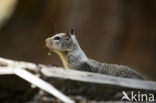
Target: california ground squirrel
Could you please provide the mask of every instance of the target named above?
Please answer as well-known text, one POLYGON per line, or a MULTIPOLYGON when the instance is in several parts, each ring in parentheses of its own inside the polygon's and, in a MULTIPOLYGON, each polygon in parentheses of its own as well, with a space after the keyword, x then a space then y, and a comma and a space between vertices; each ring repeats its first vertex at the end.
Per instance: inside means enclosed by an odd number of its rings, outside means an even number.
POLYGON ((114 64, 100 63, 94 60, 88 58, 85 53, 84 53, 80 47, 78 42, 74 34, 74 30, 72 29, 71 29, 66 33, 60 33, 55 35, 51 37, 46 39, 46 46, 52 51, 58 54, 60 57, 63 63, 65 69, 70 69, 68 68, 79 70, 87 71, 96 73, 100 73, 114 76, 119 77, 129 78, 138 79, 145 79, 142 75, 134 70, 127 66, 114 64))

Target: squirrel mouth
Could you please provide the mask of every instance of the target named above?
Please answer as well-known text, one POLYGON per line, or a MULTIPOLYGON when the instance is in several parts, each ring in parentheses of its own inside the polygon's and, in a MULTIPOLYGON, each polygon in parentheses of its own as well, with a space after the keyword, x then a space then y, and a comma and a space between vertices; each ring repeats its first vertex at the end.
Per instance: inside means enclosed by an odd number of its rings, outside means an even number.
POLYGON ((51 41, 51 38, 47 38, 45 41, 46 43, 46 47, 48 47, 51 51, 56 52, 57 50, 53 48, 51 41))
POLYGON ((49 38, 45 40, 46 44, 46 45, 49 49, 53 49, 50 42, 49 38))
POLYGON ((48 47, 51 51, 55 51, 54 47, 53 49, 52 47, 49 41, 50 40, 46 40, 46 47, 48 47))
POLYGON ((53 51, 54 50, 56 49, 52 48, 52 46, 48 43, 46 43, 46 45, 49 49, 53 51))

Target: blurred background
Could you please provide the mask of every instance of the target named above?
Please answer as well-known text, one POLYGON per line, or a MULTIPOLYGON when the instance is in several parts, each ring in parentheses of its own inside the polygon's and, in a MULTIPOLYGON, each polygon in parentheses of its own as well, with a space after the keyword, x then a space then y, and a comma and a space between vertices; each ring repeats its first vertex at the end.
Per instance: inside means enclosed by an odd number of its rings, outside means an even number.
POLYGON ((156 80, 156 0, 90 0, 0 0, 0 57, 5 57, 5 58, 45 64, 48 65, 55 65, 62 66, 61 60, 59 58, 55 53, 51 53, 51 56, 48 55, 49 50, 45 46, 45 39, 48 37, 61 32, 66 32, 68 28, 74 27, 76 31, 76 35, 79 42, 82 48, 86 52, 87 56, 91 58, 101 62, 121 64, 127 65, 135 69, 143 74, 151 80, 156 80))

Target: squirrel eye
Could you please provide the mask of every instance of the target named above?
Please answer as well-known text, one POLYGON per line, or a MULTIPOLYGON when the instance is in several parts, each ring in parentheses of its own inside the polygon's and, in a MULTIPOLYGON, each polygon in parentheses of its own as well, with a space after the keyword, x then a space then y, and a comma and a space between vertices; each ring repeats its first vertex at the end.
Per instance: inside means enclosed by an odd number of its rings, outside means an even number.
POLYGON ((53 39, 55 40, 59 40, 60 38, 61 37, 57 36, 53 39))

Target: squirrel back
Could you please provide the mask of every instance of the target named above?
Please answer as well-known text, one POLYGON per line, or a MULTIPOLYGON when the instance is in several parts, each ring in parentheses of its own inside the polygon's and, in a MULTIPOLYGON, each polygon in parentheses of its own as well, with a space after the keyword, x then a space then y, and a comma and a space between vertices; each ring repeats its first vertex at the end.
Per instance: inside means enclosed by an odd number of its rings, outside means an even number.
POLYGON ((74 30, 72 29, 65 33, 60 33, 55 35, 51 37, 46 39, 46 46, 52 51, 58 54, 60 57, 65 69, 73 69, 85 71, 104 74, 115 76, 118 77, 130 78, 137 79, 145 79, 142 75, 131 68, 127 66, 114 64, 101 63, 91 59, 89 59, 80 47, 75 35, 74 34, 74 30))

